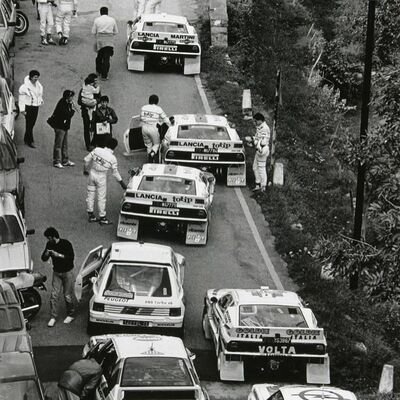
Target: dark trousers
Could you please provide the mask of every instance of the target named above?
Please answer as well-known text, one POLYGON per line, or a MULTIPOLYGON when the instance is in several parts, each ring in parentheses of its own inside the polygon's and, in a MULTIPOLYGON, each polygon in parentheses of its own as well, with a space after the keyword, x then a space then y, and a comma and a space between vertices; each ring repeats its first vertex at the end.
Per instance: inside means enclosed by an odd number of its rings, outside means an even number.
POLYGON ((68 156, 68 130, 59 129, 55 129, 55 138, 53 152, 53 164, 64 163, 65 163, 69 161, 68 156))
POLYGON ((37 106, 28 106, 28 104, 25 108, 26 113, 25 118, 26 125, 25 126, 25 130, 24 141, 26 144, 30 144, 34 142, 33 133, 33 129, 37 119, 39 107, 37 106))
POLYGON ((82 106, 81 109, 81 114, 83 122, 84 138, 85 146, 88 151, 91 144, 91 123, 88 111, 86 107, 82 106))
POLYGON ((110 59, 113 55, 114 54, 113 47, 109 46, 106 46, 98 50, 96 60, 96 71, 105 79, 108 75, 110 67, 110 59))

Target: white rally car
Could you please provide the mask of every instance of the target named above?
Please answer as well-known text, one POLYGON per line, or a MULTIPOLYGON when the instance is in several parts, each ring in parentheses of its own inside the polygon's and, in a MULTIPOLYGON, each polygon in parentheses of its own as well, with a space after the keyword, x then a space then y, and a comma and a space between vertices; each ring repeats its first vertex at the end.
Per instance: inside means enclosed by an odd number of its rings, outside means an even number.
POLYGON ((306 400, 357 400, 356 396, 352 392, 338 388, 329 386, 294 385, 279 386, 272 384, 254 384, 248 397, 248 400, 297 400, 301 399, 306 400))
POLYGON ((212 174, 193 168, 159 164, 144 164, 142 168, 133 172, 122 202, 117 231, 117 236, 126 239, 137 240, 138 238, 141 221, 148 225, 152 220, 155 224, 158 232, 169 232, 173 229, 185 236, 185 244, 198 245, 203 245, 207 243, 210 214, 210 207, 212 203, 215 183, 215 179, 212 174))
POLYGON ((293 292, 277 290, 271 290, 265 287, 257 289, 214 289, 208 290, 205 299, 202 324, 205 337, 213 340, 218 360, 218 369, 221 380, 243 381, 246 373, 268 367, 273 370, 278 369, 284 363, 288 364, 297 362, 304 363, 307 367, 307 376, 314 367, 323 364, 329 365, 329 359, 326 350, 327 345, 323 329, 317 327, 317 322, 311 309, 305 307, 301 299, 293 292))
POLYGON ((221 171, 226 176, 227 186, 246 186, 246 171, 245 152, 243 144, 236 130, 231 126, 226 118, 222 116, 210 115, 182 114, 184 115, 174 115, 174 123, 169 129, 164 138, 162 150, 164 162, 182 165, 188 165, 196 167, 205 167, 210 169, 214 173, 221 171))
POLYGON ((166 330, 183 337, 184 329, 184 315, 185 311, 183 286, 185 259, 182 255, 175 253, 171 247, 148 243, 117 242, 112 244, 108 250, 100 246, 89 252, 78 274, 75 284, 75 295, 79 301, 85 292, 92 290, 93 294, 89 303, 88 331, 90 335, 101 328, 105 329, 111 326, 123 326, 138 330, 166 330))
POLYGON ((91 337, 89 342, 84 349, 84 356, 92 356, 102 366, 103 372, 100 383, 96 389, 96 399, 107 400, 162 399, 208 400, 208 394, 202 387, 193 363, 195 355, 188 350, 180 339, 173 337, 157 335, 104 335, 91 337))
POLYGON ((184 17, 162 13, 162 14, 143 14, 136 23, 129 21, 127 28, 127 61, 129 70, 144 71, 146 58, 156 58, 160 64, 171 64, 182 66, 185 75, 200 73, 201 57, 201 48, 195 28, 189 24, 188 20, 184 17))

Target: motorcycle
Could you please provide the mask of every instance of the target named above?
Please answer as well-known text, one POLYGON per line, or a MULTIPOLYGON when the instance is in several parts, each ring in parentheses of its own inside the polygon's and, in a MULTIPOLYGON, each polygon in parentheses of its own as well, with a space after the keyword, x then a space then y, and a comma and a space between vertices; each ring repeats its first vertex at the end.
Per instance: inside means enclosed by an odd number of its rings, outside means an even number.
POLYGON ((37 314, 41 307, 42 303, 40 294, 37 290, 47 290, 44 284, 48 278, 46 276, 40 273, 31 273, 21 272, 18 276, 11 278, 7 279, 7 282, 12 283, 17 290, 19 298, 20 305, 25 319, 28 321, 32 320, 37 314))
POLYGON ((21 36, 25 34, 28 30, 29 26, 29 20, 27 16, 24 12, 20 10, 20 7, 19 0, 14 0, 14 2, 16 6, 16 18, 15 35, 17 36, 21 36))

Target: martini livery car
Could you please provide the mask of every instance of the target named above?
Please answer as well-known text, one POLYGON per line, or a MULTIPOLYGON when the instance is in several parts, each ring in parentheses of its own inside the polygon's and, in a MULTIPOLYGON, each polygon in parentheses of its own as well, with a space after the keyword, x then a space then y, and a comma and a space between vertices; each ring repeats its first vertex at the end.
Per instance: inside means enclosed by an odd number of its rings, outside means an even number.
POLYGON ((91 337, 89 343, 85 346, 84 355, 88 353, 96 359, 102 367, 103 373, 101 381, 96 390, 96 399, 107 400, 162 399, 203 400, 208 400, 207 392, 201 387, 199 379, 192 361, 195 355, 185 348, 182 340, 174 337, 155 335, 104 335, 91 337))
POLYGON ((164 138, 163 143, 163 158, 166 163, 169 163, 211 168, 212 172, 220 170, 227 174, 227 186, 245 186, 246 182, 246 175, 245 154, 243 143, 235 129, 231 127, 226 118, 222 116, 212 115, 203 115, 183 114, 185 115, 174 115, 175 123, 169 129, 164 138))
POLYGON ((301 399, 308 400, 357 400, 356 396, 352 392, 334 387, 327 386, 295 385, 289 385, 280 387, 273 384, 255 384, 252 388, 247 400, 297 400, 301 399))
POLYGON ((171 15, 163 13, 163 14, 143 14, 135 24, 129 20, 127 30, 127 61, 129 70, 144 71, 146 58, 156 58, 160 64, 173 64, 182 66, 184 70, 184 74, 199 74, 201 61, 201 49, 197 34, 193 26, 190 25, 185 17, 181 16, 171 15))
POLYGON ((101 327, 105 328, 110 325, 131 327, 135 329, 143 329, 147 330, 151 328, 161 330, 168 329, 179 336, 183 336, 184 324, 183 326, 185 307, 183 301, 183 285, 185 260, 183 256, 174 252, 171 247, 147 243, 122 242, 113 244, 107 250, 100 246, 92 250, 86 258, 77 277, 75 284, 75 295, 79 301, 84 291, 88 291, 92 288, 93 294, 89 303, 88 333, 93 333, 101 327))
POLYGON ((296 293, 278 290, 271 290, 265 287, 257 289, 232 289, 208 290, 206 295, 202 321, 205 338, 213 340, 218 358, 218 368, 221 380, 229 380, 244 381, 246 371, 268 367, 274 370, 278 369, 281 363, 302 362, 311 370, 317 364, 328 364, 329 360, 326 351, 326 341, 323 329, 317 327, 317 322, 311 310, 305 307, 303 303, 296 293))
POLYGON ((215 179, 212 174, 198 170, 194 168, 160 164, 144 164, 141 170, 133 172, 123 199, 116 236, 127 239, 137 240, 139 232, 141 221, 154 222, 158 231, 168 231, 174 229, 185 236, 185 244, 204 245, 207 241, 210 213, 215 183, 215 179))

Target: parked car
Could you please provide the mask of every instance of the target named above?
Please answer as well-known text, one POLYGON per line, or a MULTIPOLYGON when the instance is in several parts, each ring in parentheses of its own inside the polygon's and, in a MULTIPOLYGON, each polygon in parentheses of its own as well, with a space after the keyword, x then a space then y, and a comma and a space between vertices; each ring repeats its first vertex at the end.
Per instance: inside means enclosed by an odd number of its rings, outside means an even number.
POLYGON ((97 400, 170 399, 195 400, 208 400, 208 394, 202 387, 193 363, 195 355, 188 350, 180 338, 158 335, 106 335, 91 337, 83 353, 89 353, 101 364, 103 371, 101 381, 97 388, 95 397, 97 400))
POLYGON ((5 128, 12 138, 14 138, 15 130, 15 113, 17 112, 15 99, 9 87, 5 78, 0 77, 0 119, 1 125, 5 128))
POLYGON ((10 53, 3 40, 0 40, 0 77, 2 77, 6 80, 11 93, 13 93, 14 87, 14 61, 10 54, 10 53))
POLYGON ((5 353, 0 353, 0 399, 25 400, 50 400, 45 396, 43 388, 38 376, 37 370, 33 358, 32 353, 28 352, 9 352, 5 353))
POLYGON ((16 22, 16 6, 12 0, 0 0, 0 37, 4 42, 7 48, 10 48, 14 43, 15 30, 16 22))
POLYGON ((33 268, 33 264, 28 243, 27 236, 36 231, 26 229, 25 221, 20 210, 17 205, 16 200, 14 195, 10 193, 5 192, 0 194, 0 278, 5 278, 14 276, 23 271, 27 272, 31 272, 33 268))
POLYGON ((102 328, 119 327, 129 327, 135 330, 148 330, 168 331, 179 336, 183 336, 184 330, 184 315, 185 311, 183 286, 185 259, 168 246, 146 243, 118 242, 112 244, 108 250, 100 246, 90 251, 77 276, 75 286, 75 293, 78 300, 82 298, 82 293, 89 290, 93 284, 93 295, 89 303, 88 333, 92 334, 102 328))

